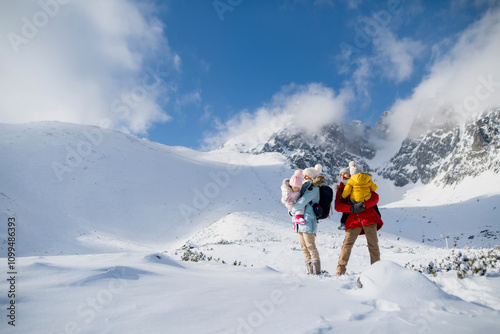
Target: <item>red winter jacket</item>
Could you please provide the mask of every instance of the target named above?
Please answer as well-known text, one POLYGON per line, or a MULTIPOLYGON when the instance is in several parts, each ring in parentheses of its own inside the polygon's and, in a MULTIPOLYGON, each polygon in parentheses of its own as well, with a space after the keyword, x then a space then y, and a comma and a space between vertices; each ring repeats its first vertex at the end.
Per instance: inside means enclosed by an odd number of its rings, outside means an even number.
MULTIPOLYGON (((347 203, 349 201, 341 199, 341 195, 344 187, 344 183, 340 183, 340 185, 336 193, 335 202, 335 210, 338 212, 347 213, 351 213, 348 218, 346 222, 345 230, 356 228, 361 228, 362 226, 366 226, 374 224, 377 224, 377 231, 382 227, 383 223, 380 217, 377 213, 372 207, 378 204, 379 198, 378 194, 376 192, 372 192, 372 196, 368 201, 364 202, 366 208, 363 212, 356 214, 352 213, 351 212, 351 205, 347 203)), ((364 231, 361 231, 361 234, 364 234, 364 231)))

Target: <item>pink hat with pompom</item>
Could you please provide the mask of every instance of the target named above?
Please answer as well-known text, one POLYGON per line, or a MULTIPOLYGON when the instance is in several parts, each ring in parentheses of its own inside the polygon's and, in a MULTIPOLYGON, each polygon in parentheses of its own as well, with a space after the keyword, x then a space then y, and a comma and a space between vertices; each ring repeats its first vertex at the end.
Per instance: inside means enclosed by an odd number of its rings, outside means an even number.
POLYGON ((291 187, 296 187, 300 188, 302 186, 302 182, 303 176, 302 170, 296 170, 291 178, 289 183, 291 187))

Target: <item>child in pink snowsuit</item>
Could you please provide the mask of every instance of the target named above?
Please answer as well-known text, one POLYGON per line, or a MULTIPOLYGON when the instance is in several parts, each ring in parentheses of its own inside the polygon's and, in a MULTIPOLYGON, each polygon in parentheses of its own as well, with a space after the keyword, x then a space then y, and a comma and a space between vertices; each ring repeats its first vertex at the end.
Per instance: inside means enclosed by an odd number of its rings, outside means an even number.
MULTIPOLYGON (((289 211, 290 211, 300 197, 301 195, 302 179, 303 177, 302 170, 296 170, 294 174, 291 179, 287 179, 283 180, 281 188, 282 192, 282 197, 281 202, 285 204, 289 211)), ((304 224, 306 223, 303 217, 304 209, 297 211, 295 215, 292 219, 294 226, 294 231, 296 228, 296 224, 304 224)))

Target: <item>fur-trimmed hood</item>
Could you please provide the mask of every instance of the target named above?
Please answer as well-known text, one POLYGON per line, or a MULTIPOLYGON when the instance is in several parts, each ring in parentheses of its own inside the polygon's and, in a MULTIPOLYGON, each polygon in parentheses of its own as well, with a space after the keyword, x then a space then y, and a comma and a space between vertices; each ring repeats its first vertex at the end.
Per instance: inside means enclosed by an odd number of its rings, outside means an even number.
POLYGON ((285 179, 282 181, 281 190, 284 191, 292 191, 292 189, 289 183, 290 181, 290 179, 285 179))

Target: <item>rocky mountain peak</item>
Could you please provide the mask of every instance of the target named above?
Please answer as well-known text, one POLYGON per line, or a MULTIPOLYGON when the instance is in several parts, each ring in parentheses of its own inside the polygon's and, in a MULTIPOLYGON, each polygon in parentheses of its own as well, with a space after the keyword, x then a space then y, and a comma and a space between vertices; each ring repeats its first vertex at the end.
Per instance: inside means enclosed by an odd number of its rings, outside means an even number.
POLYGON ((377 153, 375 142, 384 138, 388 128, 386 119, 390 112, 385 112, 378 121, 375 130, 359 121, 355 121, 348 124, 332 124, 324 127, 316 133, 311 134, 298 130, 283 129, 276 133, 259 149, 253 149, 251 153, 276 152, 282 153, 288 160, 292 169, 302 169, 313 166, 318 163, 323 165, 325 178, 329 184, 337 183, 340 169, 347 167, 350 161, 354 160, 368 172, 375 173, 394 182, 399 187, 418 182, 425 184, 432 182, 443 185, 451 185, 461 182, 465 177, 477 175, 486 171, 500 172, 500 109, 491 109, 461 125, 453 125, 447 123, 441 127, 435 127, 417 137, 408 136, 401 144, 399 151, 379 167, 375 169, 369 164, 377 153))
POLYGON ((292 131, 285 129, 273 135, 261 150, 252 152, 256 154, 266 152, 279 152, 286 156, 292 169, 302 169, 313 166, 318 163, 323 166, 323 170, 327 183, 332 184, 338 182, 338 175, 341 168, 347 167, 350 161, 354 160, 368 171, 370 170, 370 165, 364 160, 373 158, 376 154, 376 150, 370 139, 373 135, 373 130, 369 127, 358 121, 345 125, 334 124, 323 127, 317 134, 310 134, 298 131, 292 131))
POLYGON ((438 184, 451 185, 462 181, 465 177, 477 175, 486 171, 500 172, 500 109, 492 109, 477 117, 469 120, 463 125, 458 125, 441 129, 431 130, 417 138, 408 138, 404 140, 399 151, 395 154, 385 166, 378 171, 380 175, 393 181, 396 186, 403 186, 411 182, 415 183, 421 181, 424 185, 433 181, 438 184))

